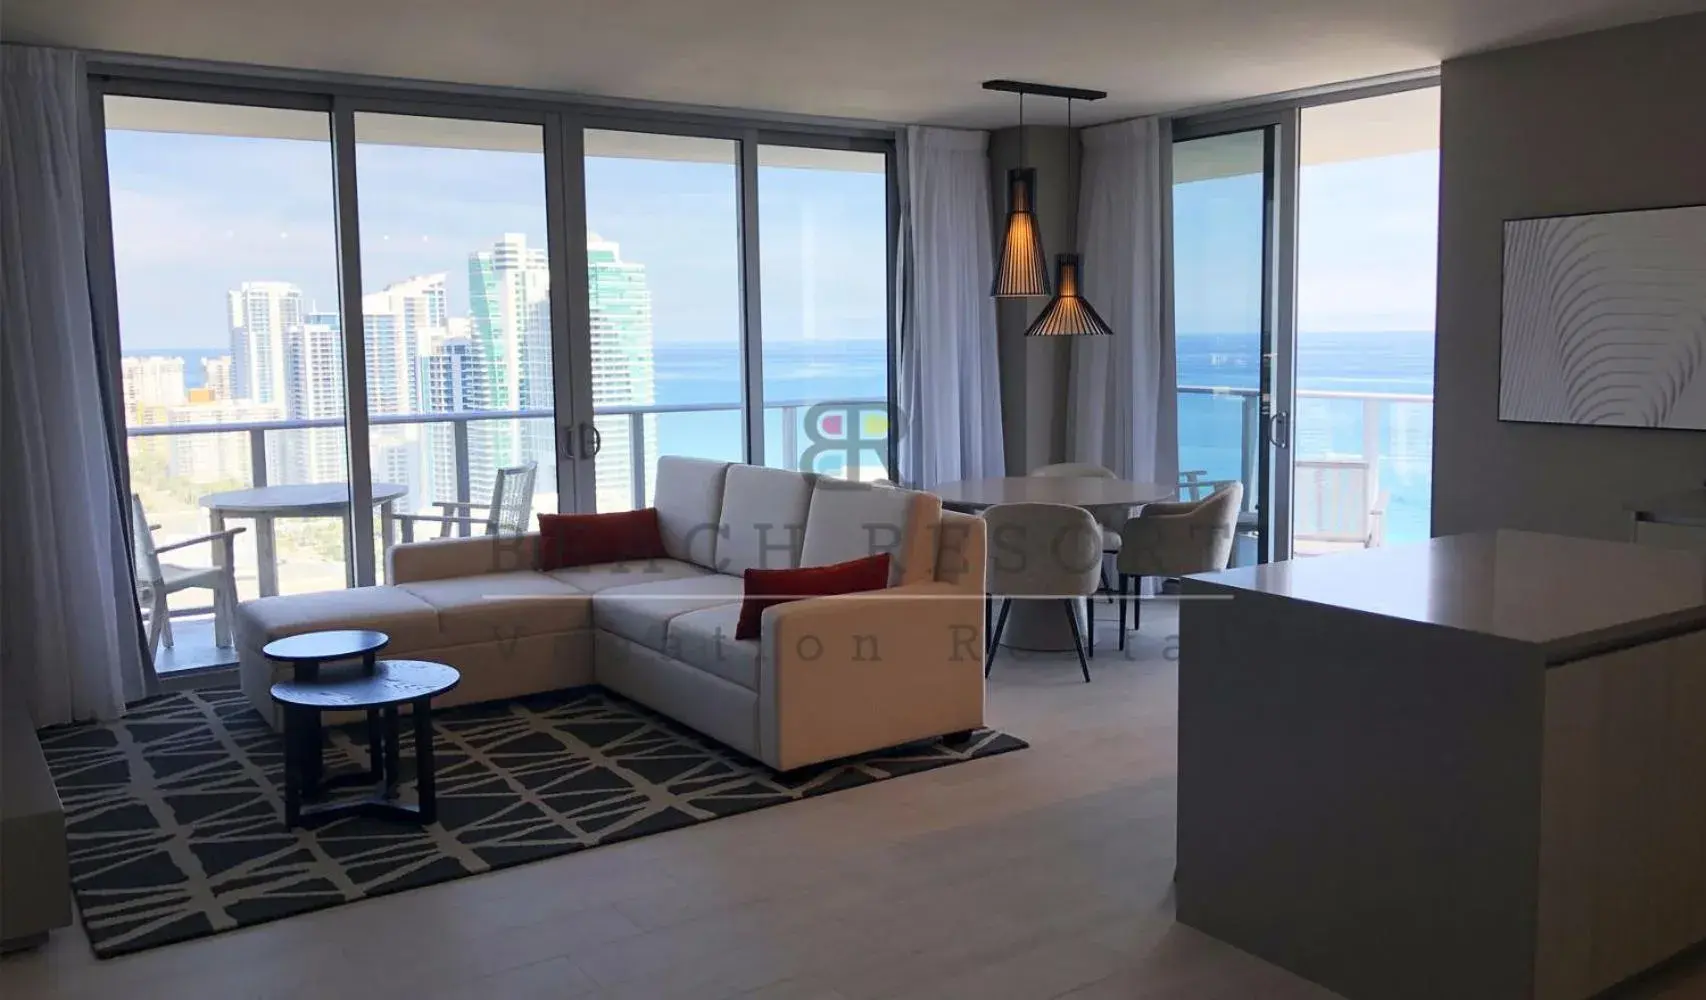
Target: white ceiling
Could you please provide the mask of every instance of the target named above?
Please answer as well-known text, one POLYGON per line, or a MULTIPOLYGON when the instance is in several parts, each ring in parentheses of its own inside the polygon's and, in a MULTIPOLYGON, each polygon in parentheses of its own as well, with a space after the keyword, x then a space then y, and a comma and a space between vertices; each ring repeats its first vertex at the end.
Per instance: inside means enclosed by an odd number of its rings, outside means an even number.
MULTIPOLYGON (((0 8, 0 32, 7 40, 283 67, 540 89, 610 97, 882 121, 992 127, 1013 122, 1014 97, 981 92, 981 80, 1002 77, 1106 89, 1111 97, 1076 116, 1088 122, 1202 106, 1422 68, 1474 51, 1706 8, 1706 0, 66 0, 7 0, 0 8)), ((1033 121, 1059 120, 1059 102, 1028 101, 1033 121)))

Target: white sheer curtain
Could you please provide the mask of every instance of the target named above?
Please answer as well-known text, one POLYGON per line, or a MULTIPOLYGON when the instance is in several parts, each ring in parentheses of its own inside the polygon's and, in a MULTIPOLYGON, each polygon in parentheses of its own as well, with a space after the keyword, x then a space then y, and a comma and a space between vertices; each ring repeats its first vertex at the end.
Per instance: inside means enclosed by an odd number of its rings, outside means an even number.
POLYGON ((1158 119, 1144 118, 1085 129, 1082 133, 1083 153, 1078 224, 1083 292, 1115 332, 1112 337, 1074 337, 1071 358, 1071 414, 1066 432, 1070 460, 1104 465, 1123 477, 1142 482, 1176 483, 1178 475, 1175 346, 1162 321, 1162 275, 1163 143, 1158 119))
POLYGON ((901 193, 898 388, 904 423, 899 443, 899 472, 905 484, 927 488, 943 482, 1004 474, 995 310, 990 293, 994 267, 986 133, 910 126, 905 132, 901 193))
POLYGON ((75 53, 32 47, 0 46, 0 240, 0 469, 6 500, 0 520, 0 653, 11 691, 26 693, 37 725, 121 715, 127 702, 147 695, 153 672, 145 651, 129 553, 115 402, 110 391, 117 332, 94 291, 110 280, 110 263, 96 263, 92 290, 84 184, 93 141, 85 62, 75 53))

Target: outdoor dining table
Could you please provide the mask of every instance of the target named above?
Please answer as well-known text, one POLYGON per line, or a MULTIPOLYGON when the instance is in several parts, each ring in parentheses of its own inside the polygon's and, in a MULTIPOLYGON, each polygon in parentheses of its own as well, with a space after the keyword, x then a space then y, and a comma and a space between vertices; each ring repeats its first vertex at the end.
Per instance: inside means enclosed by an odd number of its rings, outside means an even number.
MULTIPOLYGON (((344 520, 346 544, 349 535, 350 489, 348 483, 327 483, 272 485, 212 493, 201 498, 200 505, 208 510, 212 531, 223 532, 227 518, 252 519, 255 525, 259 596, 277 596, 278 584, 275 521, 280 518, 311 518, 334 517, 344 520)), ((373 483, 372 499, 381 516, 381 537, 390 545, 394 518, 393 503, 408 493, 407 486, 391 483, 373 483)), ((346 560, 346 579, 353 587, 353 560, 346 560)))

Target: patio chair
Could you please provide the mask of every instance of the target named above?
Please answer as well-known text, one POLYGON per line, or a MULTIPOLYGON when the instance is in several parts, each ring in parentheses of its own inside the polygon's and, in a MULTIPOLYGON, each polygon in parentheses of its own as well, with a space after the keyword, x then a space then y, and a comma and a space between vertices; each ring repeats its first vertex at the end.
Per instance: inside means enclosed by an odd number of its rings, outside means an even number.
POLYGON ((133 527, 138 600, 148 614, 148 639, 151 656, 157 654, 162 643, 170 650, 174 645, 168 603, 169 595, 188 589, 212 590, 215 640, 218 647, 232 647, 231 626, 237 601, 234 573, 234 537, 247 529, 235 527, 163 545, 157 545, 140 497, 132 494, 133 527), (184 566, 160 562, 161 554, 210 543, 214 546, 213 566, 184 566))
POLYGON ((445 501, 434 502, 433 506, 441 509, 441 514, 398 514, 403 543, 414 542, 414 527, 417 522, 439 524, 439 538, 451 537, 453 528, 461 528, 464 535, 470 534, 475 527, 483 527, 485 535, 526 533, 529 529, 532 512, 532 501, 537 470, 537 462, 529 462, 521 465, 497 469, 491 502, 486 504, 445 501), (485 512, 476 516, 476 510, 485 512))

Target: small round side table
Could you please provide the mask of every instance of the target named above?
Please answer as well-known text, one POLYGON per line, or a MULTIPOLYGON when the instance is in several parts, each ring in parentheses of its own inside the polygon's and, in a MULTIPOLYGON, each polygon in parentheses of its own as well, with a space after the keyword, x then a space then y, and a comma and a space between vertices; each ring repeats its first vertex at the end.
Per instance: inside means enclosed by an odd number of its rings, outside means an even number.
POLYGON ((455 688, 461 680, 458 670, 445 664, 414 660, 377 660, 373 670, 275 683, 270 696, 284 709, 286 737, 285 820, 287 829, 349 815, 363 815, 428 823, 436 822, 436 788, 431 711, 431 699, 455 688), (320 712, 340 710, 366 711, 369 764, 368 772, 321 779, 320 712), (401 778, 399 708, 407 703, 411 708, 416 766, 417 803, 396 802, 401 778), (362 781, 374 786, 367 797, 333 802, 303 801, 316 799, 331 788, 362 781))

